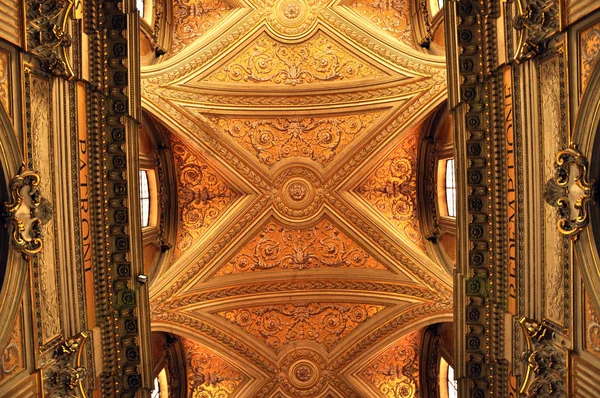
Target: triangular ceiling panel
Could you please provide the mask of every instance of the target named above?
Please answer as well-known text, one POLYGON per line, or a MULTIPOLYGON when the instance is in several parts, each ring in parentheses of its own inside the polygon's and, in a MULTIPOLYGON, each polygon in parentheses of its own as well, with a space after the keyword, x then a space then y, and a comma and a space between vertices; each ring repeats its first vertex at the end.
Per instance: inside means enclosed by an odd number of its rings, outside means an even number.
POLYGON ((366 21, 378 31, 393 37, 405 45, 416 48, 411 29, 411 25, 410 0, 394 0, 371 2, 352 0, 345 3, 349 8, 366 21))
POLYGON ((424 244, 417 213, 417 158, 420 129, 415 129, 402 138, 396 147, 375 169, 371 174, 361 181, 355 192, 379 214, 395 227, 397 231, 404 235, 406 239, 423 249, 424 244))
POLYGON ((285 159, 306 159, 315 161, 325 166, 331 163, 337 155, 352 142, 367 132, 375 123, 378 117, 384 112, 377 110, 351 114, 318 116, 314 114, 310 115, 298 115, 291 117, 243 117, 223 115, 207 115, 210 121, 221 131, 235 140, 262 163, 268 166, 276 164, 285 159))
MULTIPOLYGON (((238 52, 223 63, 214 68, 199 79, 205 87, 207 83, 252 84, 271 87, 276 86, 284 88, 303 87, 315 84, 321 84, 331 82, 340 82, 373 80, 392 76, 391 72, 384 68, 371 62, 366 58, 357 54, 355 50, 348 49, 324 31, 318 30, 313 36, 306 40, 298 43, 286 43, 278 41, 265 32, 261 33, 238 52)), ((199 86, 198 82, 190 81, 188 85, 199 86)))
POLYGON ((318 343, 330 350, 348 335, 362 324, 368 321, 386 307, 382 305, 375 305, 348 303, 301 302, 297 303, 275 304, 261 306, 249 307, 218 312, 218 315, 224 318, 237 327, 254 336, 274 350, 278 350, 292 342, 309 341, 318 343))
POLYGON ((194 242, 216 222, 227 210, 236 199, 241 196, 224 180, 206 160, 193 149, 171 134, 171 142, 177 181, 178 214, 179 218, 175 256, 179 256, 193 246, 194 242))
POLYGON ((387 270, 386 266, 380 263, 345 234, 328 219, 324 218, 314 226, 300 229, 286 227, 274 221, 268 223, 229 261, 214 275, 219 276, 274 270, 342 269, 364 269, 387 270))
POLYGON ((205 398, 209 397, 230 398, 235 396, 249 380, 248 376, 228 362, 226 360, 203 345, 188 339, 182 339, 183 346, 185 351, 187 363, 187 374, 189 397, 194 398, 205 398))
POLYGON ((170 57, 174 56, 198 39, 217 27, 236 7, 226 0, 174 0, 172 12, 173 16, 172 37, 171 46, 167 54, 170 57))

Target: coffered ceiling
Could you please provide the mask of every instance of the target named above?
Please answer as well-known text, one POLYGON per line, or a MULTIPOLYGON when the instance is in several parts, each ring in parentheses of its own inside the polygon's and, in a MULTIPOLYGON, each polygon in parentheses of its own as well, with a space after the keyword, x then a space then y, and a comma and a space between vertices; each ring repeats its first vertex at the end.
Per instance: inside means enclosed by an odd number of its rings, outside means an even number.
POLYGON ((365 5, 355 1, 283 0, 222 1, 216 0, 174 1, 172 49, 164 62, 142 69, 143 106, 171 131, 170 142, 176 172, 178 199, 177 237, 172 264, 162 270, 151 286, 152 327, 184 336, 191 384, 198 396, 213 396, 216 384, 206 380, 209 373, 224 378, 222 397, 369 397, 416 384, 415 376, 400 375, 391 379, 385 365, 392 357, 400 366, 418 358, 418 331, 422 326, 451 318, 451 275, 427 256, 417 209, 418 147, 425 119, 446 96, 445 60, 417 49, 411 35, 409 0, 383 1, 365 5))

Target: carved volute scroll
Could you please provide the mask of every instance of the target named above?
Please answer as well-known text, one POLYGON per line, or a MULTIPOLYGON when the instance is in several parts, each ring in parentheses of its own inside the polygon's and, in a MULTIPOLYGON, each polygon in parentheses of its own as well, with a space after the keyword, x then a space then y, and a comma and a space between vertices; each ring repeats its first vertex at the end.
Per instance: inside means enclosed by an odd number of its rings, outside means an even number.
POLYGON ((69 33, 67 24, 70 13, 74 3, 72 0, 35 0, 27 2, 27 11, 26 15, 27 23, 27 43, 30 50, 42 59, 48 71, 56 75, 68 78, 72 77, 73 73, 68 56, 68 51, 71 46, 72 39, 69 33))
POLYGON ((515 53, 515 60, 522 61, 540 54, 546 50, 548 40, 554 34, 559 31, 560 25, 560 17, 558 1, 552 0, 519 0, 518 3, 520 14, 514 19, 514 27, 519 33, 519 37, 518 46, 515 53))
POLYGON ((88 333, 82 332, 62 343, 54 350, 53 357, 54 362, 45 370, 44 379, 44 384, 45 396, 53 398, 57 397, 84 397, 86 396, 82 383, 87 371, 81 364, 83 351, 83 347, 88 337, 88 333))
POLYGON ((11 241, 15 248, 26 256, 32 256, 38 253, 42 250, 43 244, 41 237, 41 230, 42 220, 38 215, 38 210, 42 202, 37 188, 40 183, 40 177, 35 171, 27 170, 23 165, 18 174, 11 179, 9 185, 11 200, 5 203, 5 216, 7 221, 13 228, 11 234, 11 241))
POLYGON ((527 345, 527 350, 523 354, 523 359, 527 364, 527 372, 519 393, 529 397, 562 397, 566 396, 566 356, 565 351, 560 348, 559 343, 554 337, 554 333, 549 327, 542 323, 523 317, 520 321, 520 325, 526 339, 527 345))
POLYGON ((590 208, 595 202, 595 181, 588 176, 588 161, 578 150, 575 145, 558 153, 556 159, 556 176, 547 182, 544 195, 547 203, 558 208, 558 218, 557 227, 562 234, 575 237, 589 224, 590 219, 589 214, 590 208))

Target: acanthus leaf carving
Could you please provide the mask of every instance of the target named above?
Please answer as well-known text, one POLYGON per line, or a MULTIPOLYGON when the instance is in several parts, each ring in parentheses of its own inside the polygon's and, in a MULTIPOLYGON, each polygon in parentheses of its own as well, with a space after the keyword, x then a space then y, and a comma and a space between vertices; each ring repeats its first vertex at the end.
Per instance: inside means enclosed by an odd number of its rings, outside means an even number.
POLYGON ((45 396, 52 398, 66 397, 71 398, 75 398, 79 396, 85 396, 85 392, 82 383, 87 371, 81 364, 83 352, 83 347, 88 337, 87 332, 80 332, 79 334, 61 343, 53 352, 53 361, 44 372, 44 386, 45 396))
POLYGON ((514 19, 514 27, 519 33, 518 47, 515 53, 515 60, 522 61, 543 53, 547 49, 547 44, 552 35, 559 31, 560 25, 559 2, 555 0, 519 0, 518 3, 520 14, 514 19))

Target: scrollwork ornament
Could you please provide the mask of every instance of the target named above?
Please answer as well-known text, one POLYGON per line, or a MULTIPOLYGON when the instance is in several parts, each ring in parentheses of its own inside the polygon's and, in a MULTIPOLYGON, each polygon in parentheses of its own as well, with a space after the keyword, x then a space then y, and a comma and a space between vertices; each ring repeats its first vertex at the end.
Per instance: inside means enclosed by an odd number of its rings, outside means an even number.
MULTIPOLYGON (((48 202, 41 199, 38 187, 40 184, 40 177, 38 173, 34 171, 26 169, 23 164, 18 174, 9 181, 10 201, 4 203, 7 224, 12 226, 11 240, 17 251, 21 252, 27 257, 34 256, 42 250, 43 246, 41 227, 42 223, 42 219, 38 216, 40 205, 48 202)), ((44 214, 48 212, 43 211, 44 214)))
POLYGON ((516 61, 523 61, 540 54, 546 50, 548 41, 553 34, 559 31, 560 25, 559 17, 560 18, 558 1, 552 0, 518 0, 519 14, 514 21, 514 27, 519 33, 519 39, 515 57, 516 61))
POLYGON ((527 371, 522 385, 520 389, 520 393, 528 397, 563 397, 567 396, 566 389, 566 377, 567 377, 565 352, 558 346, 554 336, 554 332, 546 325, 543 323, 523 317, 520 321, 520 325, 526 339, 527 349, 523 354, 523 359, 527 365, 527 371))
POLYGON ((68 32, 68 20, 70 12, 73 6, 73 0, 36 0, 27 3, 27 43, 32 53, 41 58, 48 71, 56 75, 71 78, 74 74, 68 56, 68 51, 71 46, 72 42, 71 36, 68 32))
POLYGON ((87 371, 81 364, 84 344, 89 336, 86 332, 82 332, 77 335, 61 343, 53 352, 53 358, 54 362, 45 370, 44 379, 44 389, 46 397, 55 398, 74 397, 85 396, 82 383, 87 371))
POLYGON ((546 183, 544 196, 547 203, 558 209, 558 215, 557 228, 562 234, 576 238, 581 231, 589 224, 589 217, 590 207, 595 204, 596 189, 594 180, 588 178, 588 162, 586 157, 581 154, 575 145, 557 153, 555 165, 555 176, 546 183))

